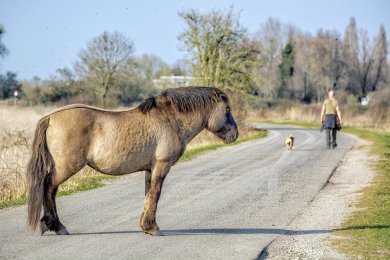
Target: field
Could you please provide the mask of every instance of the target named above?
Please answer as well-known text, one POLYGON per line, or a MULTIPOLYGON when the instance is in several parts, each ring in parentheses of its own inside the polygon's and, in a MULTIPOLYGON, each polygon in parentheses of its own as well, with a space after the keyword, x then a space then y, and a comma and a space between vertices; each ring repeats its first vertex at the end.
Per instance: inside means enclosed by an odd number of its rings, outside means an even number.
MULTIPOLYGON (((30 151, 36 124, 41 117, 55 108, 51 107, 24 107, 0 106, 0 208, 16 205, 20 205, 26 203, 27 198, 26 166, 30 157, 30 151)), ((77 174, 61 185, 58 193, 60 196, 83 190, 92 189, 104 185, 104 181, 113 177, 101 174, 88 167, 86 167, 77 174)), ((199 135, 188 145, 187 150, 182 159, 189 159, 208 150, 220 148, 223 144, 214 135, 206 131, 199 135)), ((267 133, 252 130, 240 127, 240 140, 243 141, 253 138, 259 138, 264 137, 267 133)))
POLYGON ((26 187, 25 168, 29 156, 32 136, 33 136, 34 127, 39 118, 45 113, 45 109, 41 108, 27 109, 29 108, 18 109, 20 108, 8 107, 1 107, 0 112, 0 200, 2 204, 1 205, 7 201, 24 198, 26 194, 26 187))

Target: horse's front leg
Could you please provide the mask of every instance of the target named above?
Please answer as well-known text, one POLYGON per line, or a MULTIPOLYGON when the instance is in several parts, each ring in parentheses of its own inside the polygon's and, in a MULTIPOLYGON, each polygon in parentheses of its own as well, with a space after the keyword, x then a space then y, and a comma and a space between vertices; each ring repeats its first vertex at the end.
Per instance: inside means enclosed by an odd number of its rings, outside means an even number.
POLYGON ((160 196, 164 180, 171 167, 171 163, 161 162, 157 162, 152 171, 151 179, 150 183, 150 187, 145 199, 144 208, 140 221, 140 225, 143 231, 148 234, 156 236, 162 235, 156 222, 156 216, 157 206, 160 196))

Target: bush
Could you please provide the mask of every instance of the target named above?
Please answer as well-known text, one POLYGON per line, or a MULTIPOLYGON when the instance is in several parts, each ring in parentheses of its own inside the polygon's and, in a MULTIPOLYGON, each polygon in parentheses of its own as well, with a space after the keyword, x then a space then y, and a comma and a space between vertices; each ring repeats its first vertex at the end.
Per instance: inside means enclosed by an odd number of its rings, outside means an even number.
POLYGON ((369 115, 371 119, 372 117, 372 125, 373 127, 384 128, 389 128, 390 126, 390 85, 388 84, 386 85, 382 85, 381 89, 380 89, 372 95, 371 102, 369 106, 369 115))

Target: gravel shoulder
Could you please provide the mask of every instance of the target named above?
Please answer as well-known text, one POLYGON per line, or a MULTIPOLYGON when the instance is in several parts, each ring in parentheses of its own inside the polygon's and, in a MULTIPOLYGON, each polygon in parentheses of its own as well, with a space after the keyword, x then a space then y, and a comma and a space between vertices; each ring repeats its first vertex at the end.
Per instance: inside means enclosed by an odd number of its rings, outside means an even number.
POLYGON ((343 255, 337 252, 330 244, 330 239, 337 237, 333 233, 346 217, 352 212, 358 210, 353 206, 360 196, 360 191, 372 181, 375 172, 369 166, 374 159, 368 153, 368 148, 369 143, 359 139, 350 151, 347 152, 344 158, 336 169, 334 173, 330 178, 328 183, 303 212, 287 228, 292 231, 279 237, 266 247, 260 255, 259 259, 349 259, 348 255, 343 255))

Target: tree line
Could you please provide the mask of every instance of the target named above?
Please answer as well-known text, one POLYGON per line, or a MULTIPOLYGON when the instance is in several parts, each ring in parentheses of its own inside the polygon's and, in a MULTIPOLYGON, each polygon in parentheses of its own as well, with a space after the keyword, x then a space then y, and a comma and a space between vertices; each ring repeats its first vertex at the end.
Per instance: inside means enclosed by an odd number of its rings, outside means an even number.
MULTIPOLYGON (((80 102, 99 105, 104 107, 137 102, 157 92, 152 80, 161 76, 180 75, 194 77, 192 84, 218 86, 242 95, 270 101, 284 99, 307 103, 320 102, 330 89, 358 98, 362 98, 378 90, 389 87, 389 76, 387 42, 385 27, 380 24, 378 34, 371 40, 367 31, 358 27, 355 18, 351 17, 342 36, 338 31, 319 29, 314 36, 294 26, 281 23, 278 19, 270 18, 260 26, 256 33, 250 34, 247 29, 240 24, 240 15, 231 8, 203 13, 196 10, 187 10, 178 14, 185 26, 178 39, 187 53, 186 58, 174 66, 170 66, 157 56, 150 55, 134 56, 134 43, 120 32, 105 32, 89 41, 85 49, 81 50, 72 68, 62 68, 57 70, 55 75, 45 80, 35 78, 25 82, 18 82, 16 73, 10 72, 0 76, 0 99, 10 98, 15 89, 21 92, 23 98, 33 104, 53 102, 80 102)), ((4 28, 0 26, 0 58, 7 56, 7 49, 1 42, 4 28)))

